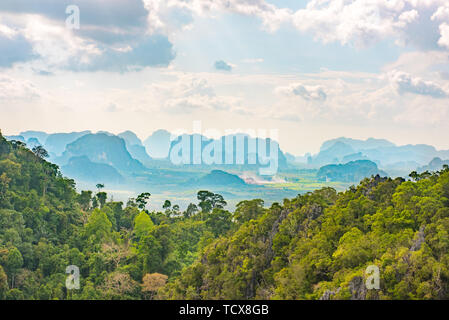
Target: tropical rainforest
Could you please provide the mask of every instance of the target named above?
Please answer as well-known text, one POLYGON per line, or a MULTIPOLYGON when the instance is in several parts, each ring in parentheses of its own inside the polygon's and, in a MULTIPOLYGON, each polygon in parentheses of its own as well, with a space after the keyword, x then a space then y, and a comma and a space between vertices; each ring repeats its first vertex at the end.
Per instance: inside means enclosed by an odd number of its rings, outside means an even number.
POLYGON ((99 183, 95 191, 76 191, 74 180, 64 177, 57 166, 45 160, 48 154, 41 145, 30 150, 20 141, 7 141, 0 135, 0 299, 318 299, 449 299, 449 169, 447 165, 435 172, 413 173, 408 178, 384 178, 378 175, 362 180, 360 184, 340 193, 329 187, 300 195, 266 207, 262 199, 240 201, 232 212, 228 210, 226 201, 222 195, 205 190, 198 191, 196 199, 183 211, 177 204, 166 201, 160 211, 146 209, 151 199, 151 190, 123 203, 115 201, 103 190, 105 186, 99 183), (367 266, 378 266, 380 273, 380 288, 367 290, 365 283, 367 266), (66 288, 67 266, 78 266, 80 274, 79 290, 66 288))

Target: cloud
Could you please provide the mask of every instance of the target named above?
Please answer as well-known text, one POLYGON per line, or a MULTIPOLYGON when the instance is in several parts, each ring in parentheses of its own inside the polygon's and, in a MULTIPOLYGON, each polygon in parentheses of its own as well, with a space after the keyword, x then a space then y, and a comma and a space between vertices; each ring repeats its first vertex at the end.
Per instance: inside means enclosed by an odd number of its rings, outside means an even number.
POLYGON ((81 25, 85 27, 100 27, 112 33, 117 32, 123 28, 127 28, 131 29, 136 28, 141 30, 146 28, 148 11, 147 13, 144 4, 141 0, 41 0, 37 1, 31 0, 2 0, 0 3, 0 11, 13 14, 31 14, 40 15, 55 21, 63 22, 67 19, 66 8, 70 5, 75 5, 79 7, 81 15, 81 25))
POLYGON ((204 110, 222 111, 230 109, 227 101, 221 97, 200 95, 196 94, 185 97, 177 98, 173 98, 166 101, 164 108, 165 112, 187 113, 204 110))
POLYGON ((228 71, 232 71, 232 66, 226 62, 222 60, 215 62, 214 66, 216 70, 228 71))
POLYGON ((149 17, 150 25, 154 30, 161 29, 169 30, 174 17, 184 17, 184 21, 177 20, 184 26, 190 22, 188 19, 194 15, 201 16, 209 16, 214 12, 229 12, 242 15, 258 17, 262 22, 265 29, 271 32, 277 30, 281 24, 289 21, 292 13, 291 9, 285 8, 279 8, 273 4, 267 2, 263 0, 217 0, 213 1, 209 0, 170 0, 166 1, 156 0, 143 0, 148 11, 150 12, 149 17), (172 14, 174 10, 177 14, 172 14))
POLYGON ((444 70, 443 66, 449 65, 449 55, 445 52, 441 50, 435 50, 431 51, 426 51, 424 52, 420 51, 406 52, 400 55, 396 61, 388 64, 382 68, 383 72, 385 73, 396 70, 407 72, 412 74, 419 75, 422 77, 434 77, 434 74, 429 74, 429 72, 436 71, 440 72, 444 70))
POLYGON ((418 95, 429 96, 435 98, 444 98, 448 97, 448 92, 444 88, 437 84, 431 81, 426 81, 418 77, 414 77, 408 73, 395 70, 389 73, 388 76, 390 82, 399 94, 412 93, 418 95))
MULTIPOLYGON (((343 1, 325 0, 310 0, 305 7, 296 11, 262 0, 55 0, 1 0, 0 5, 0 49, 6 53, 0 59, 0 66, 10 67, 18 63, 37 60, 41 69, 52 72, 58 69, 68 69, 76 71, 102 70, 122 72, 147 67, 167 67, 175 57, 172 41, 177 33, 190 26, 197 17, 214 17, 217 13, 226 12, 259 18, 265 30, 273 33, 283 24, 292 24, 296 29, 325 43, 334 42, 364 46, 387 39, 393 39, 400 45, 412 45, 424 50, 449 50, 449 6, 445 0, 428 0, 424 1, 410 0, 347 0, 343 1), (67 5, 78 5, 81 15, 81 27, 78 31, 65 29, 66 9, 67 5), (1 29, 14 32, 14 36, 6 35, 1 29)), ((233 66, 221 60, 217 69, 230 71, 233 66)), ((256 63, 262 60, 252 59, 244 63, 256 63)))
POLYGON ((365 46, 386 39, 395 39, 398 44, 411 44, 422 49, 435 49, 438 45, 438 36, 441 19, 447 19, 445 0, 428 0, 424 1, 408 0, 398 0, 394 1, 384 0, 373 0, 369 1, 363 0, 337 1, 329 0, 310 0, 306 7, 295 12, 292 19, 295 26, 299 31, 312 33, 316 39, 325 43, 332 42, 339 42, 343 44, 353 43, 358 46, 365 46))
POLYGON ((0 56, 0 66, 12 67, 13 63, 33 61, 33 69, 47 71, 51 73, 57 70, 88 71, 113 71, 124 72, 149 67, 167 67, 175 57, 173 46, 167 35, 156 32, 149 32, 148 19, 148 13, 142 0, 72 0, 44 0, 37 2, 29 0, 21 0, 15 1, 5 0, 0 3, 0 13, 2 17, 0 24, 0 49, 8 54, 0 56), (67 5, 77 5, 80 9, 80 30, 73 30, 66 28, 65 21, 68 16, 65 11, 67 5), (3 35, 9 33, 8 38, 3 35))
MULTIPOLYGON (((428 0, 424 1, 408 0, 348 0, 344 1, 322 0, 309 0, 305 8, 295 11, 261 0, 88 0, 42 0, 38 3, 33 0, 2 0, 0 4, 0 49, 8 54, 0 57, 0 66, 9 67, 17 63, 37 60, 43 70, 53 72, 58 69, 68 69, 76 71, 94 71, 101 70, 122 72, 148 67, 167 67, 175 58, 172 41, 177 33, 190 26, 196 17, 212 17, 217 13, 226 12, 259 18, 267 31, 274 32, 283 24, 291 24, 300 31, 312 35, 315 39, 325 43, 334 42, 364 46, 386 39, 394 39, 400 45, 411 44, 423 50, 449 50, 449 7, 445 0, 428 0), (81 15, 81 27, 78 31, 65 29, 66 9, 67 5, 78 5, 81 15), (5 35, 1 27, 8 32, 13 31, 14 35, 5 35)), ((217 61, 216 66, 218 70, 231 71, 232 65, 223 61, 217 61)), ((261 59, 252 59, 249 63, 261 62, 261 59)))
POLYGON ((445 23, 444 23, 439 27, 441 36, 439 40, 438 39, 438 44, 442 47, 448 48, 449 50, 449 25, 445 23))
POLYGON ((263 0, 170 0, 166 1, 154 0, 143 0, 148 13, 148 23, 150 29, 168 34, 191 24, 195 16, 210 16, 217 12, 228 12, 260 18, 265 29, 270 32, 274 32, 283 24, 293 24, 299 31, 313 35, 316 39, 325 43, 334 42, 364 46, 387 39, 395 39, 397 44, 404 45, 410 44, 421 49, 435 49, 441 46, 446 47, 445 40, 440 40, 440 31, 445 23, 449 23, 449 6, 445 0, 427 0, 423 1, 411 0, 347 0, 343 1, 325 0, 309 0, 305 8, 294 11, 288 8, 283 8, 263 0))
POLYGON ((300 83, 296 83, 288 86, 280 87, 276 88, 275 90, 278 94, 299 96, 308 101, 324 101, 327 99, 327 95, 322 86, 316 86, 304 85, 300 83))
POLYGON ((15 30, 5 25, 0 24, 0 68, 5 67, 10 68, 14 63, 21 62, 25 62, 37 58, 30 43, 21 35, 15 30))
POLYGON ((244 63, 252 64, 263 63, 264 61, 264 59, 262 58, 254 58, 252 59, 245 59, 241 61, 244 63))
POLYGON ((237 110, 239 107, 239 100, 233 97, 217 95, 212 87, 206 79, 191 75, 180 75, 176 81, 155 83, 147 87, 147 105, 160 105, 160 111, 171 113, 184 114, 199 111, 209 111, 237 110))
POLYGON ((133 70, 138 70, 148 66, 157 67, 167 67, 175 57, 172 43, 164 36, 160 35, 153 35, 140 41, 133 47, 126 50, 119 50, 107 47, 103 49, 101 54, 94 57, 89 63, 74 65, 68 67, 73 70, 79 70, 98 71, 100 70, 125 72, 133 70))
POLYGON ((25 80, 16 79, 9 76, 0 74, 0 101, 31 100, 40 97, 39 91, 31 81, 25 80))

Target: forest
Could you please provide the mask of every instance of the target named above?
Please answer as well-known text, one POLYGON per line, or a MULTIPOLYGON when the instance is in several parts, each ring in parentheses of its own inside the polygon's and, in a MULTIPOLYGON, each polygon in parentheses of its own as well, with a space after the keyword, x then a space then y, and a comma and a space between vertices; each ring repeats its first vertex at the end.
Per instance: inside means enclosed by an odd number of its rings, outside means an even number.
POLYGON ((329 187, 303 194, 266 207, 262 199, 242 200, 231 213, 223 196, 206 190, 200 190, 185 211, 178 205, 167 200, 160 210, 146 210, 151 198, 151 190, 123 203, 115 201, 102 190, 106 187, 99 182, 95 191, 76 191, 74 180, 64 177, 57 166, 45 160, 48 154, 41 145, 30 150, 20 141, 6 141, 0 133, 0 299, 14 300, 113 299, 317 299, 449 299, 449 168, 446 164, 440 171, 419 173, 413 171, 408 178, 383 178, 378 175, 362 180, 360 184, 340 193, 329 187), (366 267, 376 265, 380 271, 380 289, 369 290, 365 287, 366 267), (66 287, 67 266, 78 266, 80 273, 80 288, 71 290, 66 287))

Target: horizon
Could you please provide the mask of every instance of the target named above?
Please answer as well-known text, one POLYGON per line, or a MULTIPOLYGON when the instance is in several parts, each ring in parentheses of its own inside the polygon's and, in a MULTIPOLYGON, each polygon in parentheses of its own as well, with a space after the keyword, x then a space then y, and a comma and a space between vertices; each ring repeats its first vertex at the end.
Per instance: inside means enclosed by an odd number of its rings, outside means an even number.
MULTIPOLYGON (((378 140, 385 140, 393 144, 398 147, 409 146, 426 145, 434 147, 438 151, 447 151, 449 148, 439 148, 438 146, 431 143, 396 143, 395 141, 385 138, 372 137, 360 138, 345 136, 336 136, 324 140, 314 147, 314 151, 310 150, 300 153, 295 153, 283 148, 282 142, 275 139, 273 140, 279 143, 279 147, 282 152, 290 154, 296 157, 302 157, 308 154, 314 155, 319 153, 320 149, 325 142, 341 139, 349 139, 363 141, 367 141, 371 139, 378 140)), ((20 134, 28 131, 33 132, 43 132, 49 135, 63 133, 71 133, 89 131, 91 134, 108 133, 118 136, 118 135, 129 131, 135 134, 141 142, 142 144, 157 131, 165 131, 173 135, 174 133, 166 129, 162 128, 153 131, 147 135, 144 136, 140 135, 134 131, 129 129, 121 131, 113 132, 105 130, 94 130, 90 129, 70 131, 66 131, 48 132, 44 130, 30 129, 20 131, 16 133, 7 133, 3 130, 1 130, 3 136, 20 136, 20 134)), ((210 139, 214 139, 214 137, 203 133, 200 134, 203 136, 210 139)), ((265 138, 262 136, 254 136, 249 134, 250 137, 255 138, 265 138)), ((195 134, 198 132, 186 132, 181 133, 184 134, 195 134)), ((237 134, 247 134, 243 130, 236 133, 237 134)), ((181 135, 175 134, 176 138, 181 135)), ((219 137, 225 136, 224 134, 219 137)))

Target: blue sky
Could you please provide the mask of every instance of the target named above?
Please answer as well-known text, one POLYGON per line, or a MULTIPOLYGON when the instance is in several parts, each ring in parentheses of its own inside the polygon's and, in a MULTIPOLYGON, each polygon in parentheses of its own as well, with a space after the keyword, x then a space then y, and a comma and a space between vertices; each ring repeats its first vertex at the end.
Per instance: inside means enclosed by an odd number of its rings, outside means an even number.
POLYGON ((143 139, 158 129, 191 131, 193 121, 201 120, 204 127, 222 131, 240 129, 278 129, 281 148, 295 154, 317 151, 323 140, 343 136, 365 139, 369 137, 386 138, 398 144, 428 143, 442 149, 449 149, 447 122, 449 118, 449 5, 447 1, 379 0, 368 1, 269 0, 41 0, 38 5, 33 0, 3 0, 0 4, 0 112, 2 132, 11 134, 30 129, 54 132, 58 131, 105 130, 117 133, 132 129, 143 139), (66 24, 68 5, 76 5, 80 12, 80 29, 71 29, 66 24))

